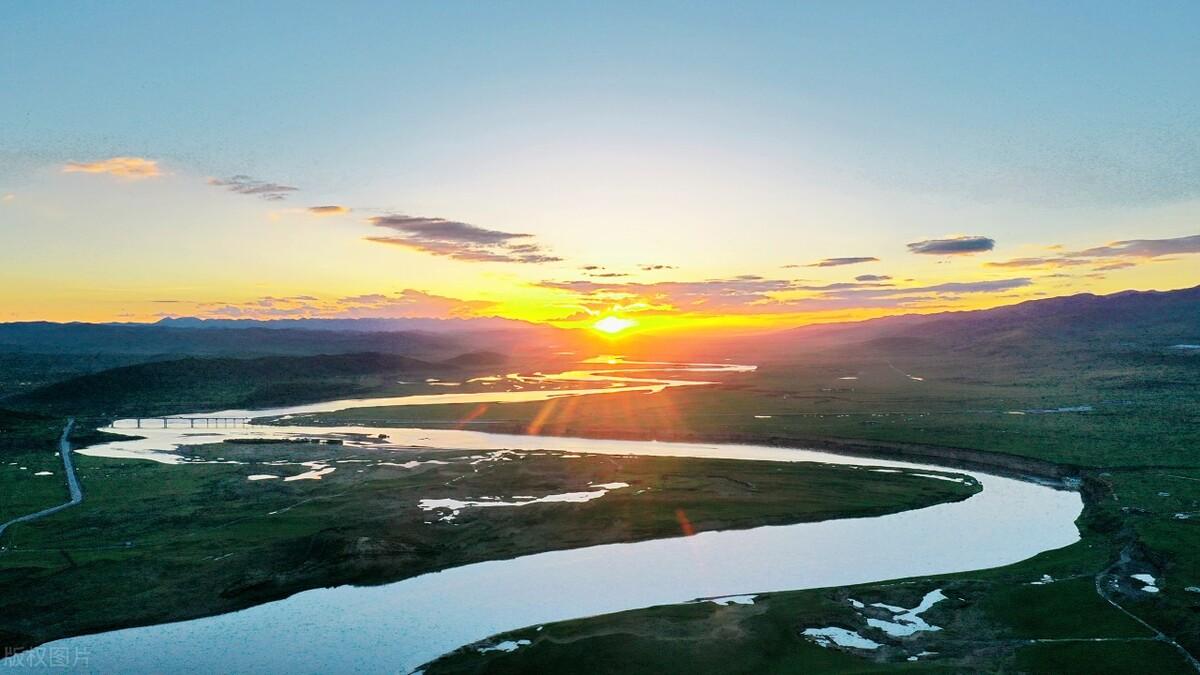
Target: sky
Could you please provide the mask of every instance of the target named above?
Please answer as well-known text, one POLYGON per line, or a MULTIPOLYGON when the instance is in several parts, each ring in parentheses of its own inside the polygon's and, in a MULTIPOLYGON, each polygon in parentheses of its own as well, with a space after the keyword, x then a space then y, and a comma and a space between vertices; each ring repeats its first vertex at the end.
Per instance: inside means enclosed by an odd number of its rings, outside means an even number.
POLYGON ((670 2, 240 3, 6 3, 0 18, 0 320, 154 321, 166 315, 238 318, 500 316, 570 326, 606 325, 631 330, 771 328, 891 314, 981 308, 1070 293, 1189 287, 1200 277, 1200 3, 1017 2, 681 3, 670 2))

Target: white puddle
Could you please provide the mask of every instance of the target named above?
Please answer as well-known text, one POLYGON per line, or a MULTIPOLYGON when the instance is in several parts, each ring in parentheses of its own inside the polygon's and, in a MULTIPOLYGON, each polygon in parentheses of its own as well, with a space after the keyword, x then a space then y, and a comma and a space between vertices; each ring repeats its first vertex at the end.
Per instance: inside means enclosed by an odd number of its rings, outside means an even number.
POLYGON ((801 633, 820 646, 827 647, 834 645, 842 647, 870 650, 880 648, 880 644, 847 629, 835 627, 825 628, 808 628, 801 633))
POLYGON ((888 605, 881 603, 875 603, 871 606, 888 610, 894 614, 893 621, 888 621, 872 618, 867 619, 868 625, 881 630, 894 637, 901 637, 911 635, 917 632, 934 631, 941 631, 940 627, 927 623, 920 615, 938 602, 947 598, 940 589, 936 589, 926 594, 921 602, 917 607, 910 609, 888 605))
POLYGON ((608 483, 594 486, 598 490, 554 494, 536 498, 531 498, 521 501, 502 501, 497 497, 468 501, 453 499, 422 499, 417 503, 420 509, 426 511, 450 511, 439 517, 438 521, 449 522, 454 521, 462 510, 470 508, 495 507, 517 507, 541 503, 581 503, 601 498, 611 490, 628 487, 628 483, 608 483))
POLYGON ((331 467, 321 462, 302 462, 301 465, 309 467, 310 471, 295 475, 286 477, 282 480, 286 482, 302 480, 321 480, 324 476, 336 471, 336 467, 331 467))
POLYGON ((399 463, 382 461, 377 463, 376 466, 390 466, 411 469, 424 465, 446 465, 450 463, 439 460, 427 460, 423 461, 415 460, 399 463))
POLYGON ((749 595, 739 595, 727 596, 716 598, 709 598, 708 601, 721 606, 727 606, 731 604, 748 605, 753 605, 757 595, 751 594, 749 595))
POLYGON ((1143 573, 1131 575, 1131 578, 1142 583, 1141 591, 1154 594, 1160 592, 1160 588, 1156 585, 1156 578, 1152 575, 1143 573))
POLYGON ((532 641, 525 639, 514 641, 504 641, 492 646, 484 646, 477 649, 479 653, 495 652, 496 651, 510 653, 516 651, 519 647, 530 645, 532 641))

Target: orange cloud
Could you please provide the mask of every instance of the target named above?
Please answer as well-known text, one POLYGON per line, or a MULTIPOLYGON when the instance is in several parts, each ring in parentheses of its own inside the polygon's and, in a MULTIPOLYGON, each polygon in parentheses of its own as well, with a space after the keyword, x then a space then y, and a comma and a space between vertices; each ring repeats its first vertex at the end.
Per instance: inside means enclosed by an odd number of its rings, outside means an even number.
POLYGON ((61 169, 65 173, 81 172, 86 173, 103 173, 130 179, 141 179, 161 176, 157 161, 138 157, 114 157, 108 159, 92 162, 69 162, 61 169))
POLYGON ((341 215, 349 212, 350 208, 340 205, 322 205, 316 206, 308 207, 308 212, 314 215, 321 216, 341 215))

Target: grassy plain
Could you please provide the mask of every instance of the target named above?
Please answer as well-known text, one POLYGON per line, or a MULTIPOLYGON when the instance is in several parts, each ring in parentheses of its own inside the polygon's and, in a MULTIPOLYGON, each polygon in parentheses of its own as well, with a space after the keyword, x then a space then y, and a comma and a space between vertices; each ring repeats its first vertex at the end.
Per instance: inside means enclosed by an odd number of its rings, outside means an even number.
MULTIPOLYGON (((962 584, 963 611, 945 618, 941 654, 935 660, 910 664, 896 649, 836 656, 797 637, 802 617, 782 602, 781 625, 768 628, 761 618, 737 628, 738 639, 725 645, 731 654, 776 654, 782 634, 799 650, 769 668, 808 670, 828 661, 834 671, 883 662, 904 668, 1021 669, 1044 672, 1072 657, 1111 653, 1110 642, 1067 643, 1047 640, 1117 639, 1129 654, 1111 664, 1148 659, 1164 672, 1188 665, 1179 651, 1146 628, 1141 636, 1128 636, 1128 617, 1096 592, 1100 582, 1106 595, 1193 653, 1200 653, 1200 593, 1186 589, 1200 588, 1200 418, 1195 413, 1200 387, 1200 357, 1171 351, 1119 351, 1091 357, 1077 354, 1053 360, 926 356, 853 356, 827 353, 762 364, 757 373, 723 376, 720 386, 675 389, 659 394, 617 394, 541 403, 359 409, 294 420, 299 423, 441 426, 519 433, 533 431, 557 435, 776 443, 792 445, 855 442, 879 454, 961 449, 1021 472, 1023 458, 1047 462, 1083 481, 1086 509, 1080 525, 1085 539, 1079 544, 1000 571, 948 578, 938 584, 962 584), (1058 625, 1041 626, 1019 611, 1032 605, 1062 619, 1058 625), (1159 579, 1160 594, 1145 593, 1129 576, 1147 572, 1159 579), (1024 588, 1045 573, 1082 581, 1024 588), (1014 588, 1038 594, 1024 599, 1014 588)), ((631 664, 630 657, 651 659, 631 670, 647 673, 653 664, 674 663, 699 667, 701 660, 654 660, 685 642, 711 635, 709 622, 674 622, 666 632, 655 610, 568 623, 561 630, 589 637, 557 640, 551 626, 537 636, 515 633, 535 643, 512 654, 466 650, 439 666, 471 673, 473 668, 535 668, 564 661, 574 648, 598 654, 595 662, 631 664), (635 634, 646 646, 626 653, 618 646, 635 634)), ((707 608, 703 610, 734 615, 754 609, 707 608)), ((787 594, 773 594, 763 604, 774 607, 787 594)), ((820 597, 821 591, 803 591, 797 597, 820 597)), ((704 654, 690 641, 683 652, 704 654)))
MULTIPOLYGON (((876 351, 862 347, 761 356, 755 373, 719 376, 720 386, 672 389, 660 394, 612 394, 524 404, 458 405, 361 409, 294 420, 304 425, 357 423, 598 437, 725 441, 796 445, 847 444, 875 454, 941 452, 937 459, 967 453, 1018 473, 1052 470, 1080 478, 1086 505, 1079 543, 1012 566, 959 575, 759 596, 754 605, 719 607, 710 603, 654 608, 512 632, 533 643, 510 654, 464 649, 434 665, 449 672, 513 672, 544 669, 582 672, 581 663, 593 664, 593 672, 687 670, 808 672, 877 670, 1061 672, 1075 670, 1172 672, 1189 664, 1171 641, 1200 654, 1200 592, 1200 535, 1200 416, 1200 357, 1139 336, 1090 333, 1060 344, 1049 335, 969 351, 932 353, 897 340, 876 351), (872 631, 847 598, 909 606, 934 587, 952 596, 926 615, 943 630, 896 640, 872 631), (804 627, 834 625, 859 630, 886 646, 871 652, 820 647, 799 636, 804 627), (1153 574, 1161 593, 1148 593, 1130 578, 1133 573, 1153 574), (1055 582, 1030 586, 1047 573, 1055 582)), ((196 614, 253 604, 334 578, 367 584, 384 580, 417 555, 416 570, 458 564, 475 556, 503 557, 524 551, 506 538, 483 535, 446 550, 394 538, 398 529, 427 534, 436 528, 363 497, 346 501, 336 488, 349 479, 356 494, 384 482, 386 495, 423 488, 374 475, 384 469, 340 469, 321 482, 249 483, 242 472, 263 469, 229 464, 168 467, 82 458, 88 483, 111 480, 104 512, 69 511, 38 524, 14 529, 18 548, 31 537, 65 544, 22 552, 15 568, 0 553, 0 584, 46 591, 84 559, 89 571, 118 580, 113 592, 138 599, 120 608, 133 623, 163 620, 169 593, 215 577, 222 593, 196 597, 196 614), (255 548, 264 528, 254 524, 278 506, 301 522, 270 527, 274 549, 255 548), (220 497, 222 522, 204 520, 213 496, 220 497), (88 553, 89 547, 117 539, 134 543, 88 553), (144 494, 155 507, 130 504, 129 494, 144 494), (157 525, 152 531, 136 531, 139 517, 157 525), (311 502, 306 489, 333 492, 311 502)), ((97 599, 60 625, 31 619, 3 626, 8 643, 107 627, 97 599)), ((515 528, 565 547, 564 532, 579 537, 580 507, 614 508, 629 495, 617 491, 594 503, 569 506, 541 525, 492 523, 489 532, 515 528)), ((127 381, 129 410, 153 403, 166 413, 195 410, 194 385, 184 380, 157 392, 138 391, 136 379, 127 381)), ((678 524, 665 515, 604 532, 615 542, 654 530, 663 536, 679 533, 678 524)), ((368 373, 346 392, 365 396, 417 392, 368 373)), ((300 461, 311 447, 218 448, 222 458, 239 451, 300 461)), ((249 379, 204 400, 286 402, 255 395, 249 379)), ((307 376, 294 378, 278 399, 332 392, 308 387, 307 376)), ((108 394, 100 389, 62 407, 103 410, 108 394)), ((22 597, 0 608, 6 612, 50 611, 22 597)), ((715 494, 716 483, 700 488, 696 509, 715 494)), ((757 494, 744 507, 771 501, 757 494)), ((738 526, 717 517, 711 527, 738 526)))

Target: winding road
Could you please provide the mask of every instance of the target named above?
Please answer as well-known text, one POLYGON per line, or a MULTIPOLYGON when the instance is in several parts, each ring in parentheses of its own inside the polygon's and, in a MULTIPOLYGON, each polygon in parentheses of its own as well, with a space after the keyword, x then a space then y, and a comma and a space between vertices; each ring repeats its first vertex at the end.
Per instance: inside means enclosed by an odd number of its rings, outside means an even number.
POLYGON ((33 513, 15 518, 0 525, 0 537, 2 537, 7 528, 18 523, 32 521, 53 514, 83 501, 83 493, 74 469, 69 438, 70 433, 75 422, 74 418, 69 418, 59 439, 59 452, 63 461, 70 498, 68 502, 33 513))

